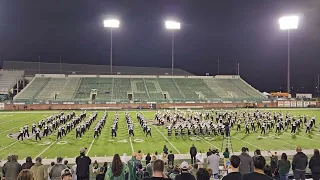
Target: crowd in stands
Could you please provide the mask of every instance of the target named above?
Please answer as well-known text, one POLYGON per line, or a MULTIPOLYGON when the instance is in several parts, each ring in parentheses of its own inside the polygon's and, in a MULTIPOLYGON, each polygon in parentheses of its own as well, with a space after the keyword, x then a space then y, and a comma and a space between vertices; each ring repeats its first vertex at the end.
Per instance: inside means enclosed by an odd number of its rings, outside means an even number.
POLYGON ((69 166, 68 161, 63 161, 63 158, 57 157, 56 162, 52 162, 49 167, 42 164, 42 157, 37 157, 34 164, 31 157, 26 157, 26 162, 21 165, 17 161, 18 155, 10 155, 7 161, 2 168, 3 180, 88 180, 94 176, 96 180, 197 180, 209 180, 213 179, 232 180, 288 180, 290 169, 292 169, 294 179, 298 180, 302 180, 306 179, 306 171, 308 167, 311 171, 312 179, 316 180, 320 180, 320 156, 318 148, 314 150, 314 154, 309 161, 307 156, 303 153, 301 147, 296 147, 296 153, 293 157, 292 162, 289 161, 286 153, 282 153, 280 159, 276 153, 270 153, 270 163, 268 164, 264 156, 262 156, 260 150, 255 150, 253 157, 250 157, 248 148, 242 147, 242 152, 239 156, 234 155, 230 156, 230 152, 227 148, 221 157, 218 150, 208 150, 206 162, 199 151, 198 153, 196 148, 193 144, 190 149, 191 164, 185 161, 177 165, 175 162, 174 154, 165 145, 161 156, 156 152, 151 156, 148 152, 146 156, 139 149, 138 153, 133 153, 129 160, 125 155, 121 158, 119 154, 114 155, 112 162, 109 163, 105 162, 100 168, 97 161, 92 162, 90 158, 85 155, 86 148, 80 148, 80 154, 75 160, 75 165, 69 166), (146 164, 141 163, 144 159, 146 164), (223 165, 220 163, 223 158, 223 165))

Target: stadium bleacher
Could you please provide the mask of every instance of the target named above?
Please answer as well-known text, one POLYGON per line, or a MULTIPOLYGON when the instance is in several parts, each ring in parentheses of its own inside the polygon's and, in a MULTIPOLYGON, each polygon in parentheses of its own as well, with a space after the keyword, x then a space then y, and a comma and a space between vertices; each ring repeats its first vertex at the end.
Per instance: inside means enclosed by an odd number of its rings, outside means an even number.
POLYGON ((23 77, 24 73, 24 71, 9 71, 1 70, 0 73, 0 92, 2 93, 6 93, 12 88, 16 85, 17 81, 18 81, 23 77))
POLYGON ((49 100, 56 101, 93 101, 91 100, 106 102, 135 102, 133 101, 146 102, 195 101, 241 101, 245 100, 250 101, 261 101, 265 99, 263 95, 239 77, 237 76, 218 76, 214 77, 190 76, 124 76, 73 76, 71 75, 67 77, 35 77, 25 89, 14 98, 15 101, 26 101, 24 100, 35 101, 49 100))

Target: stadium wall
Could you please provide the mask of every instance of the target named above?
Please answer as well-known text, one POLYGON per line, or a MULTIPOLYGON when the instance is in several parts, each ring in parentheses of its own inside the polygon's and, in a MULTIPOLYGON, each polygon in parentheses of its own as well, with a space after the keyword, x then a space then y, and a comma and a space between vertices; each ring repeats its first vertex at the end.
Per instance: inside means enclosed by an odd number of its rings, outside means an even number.
POLYGON ((153 109, 163 109, 186 108, 236 108, 253 107, 257 107, 261 108, 266 107, 278 107, 278 102, 254 103, 234 103, 226 102, 224 103, 158 103, 154 104, 150 103, 138 103, 108 104, 4 104, 4 110, 57 110, 80 109, 135 109, 150 109, 153 104, 153 109))

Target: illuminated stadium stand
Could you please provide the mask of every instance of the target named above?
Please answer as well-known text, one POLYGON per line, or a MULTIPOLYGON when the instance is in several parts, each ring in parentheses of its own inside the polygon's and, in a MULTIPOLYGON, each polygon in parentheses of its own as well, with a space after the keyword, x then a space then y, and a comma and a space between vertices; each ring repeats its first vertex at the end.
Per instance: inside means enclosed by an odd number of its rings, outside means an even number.
POLYGON ((126 75, 63 75, 37 75, 18 95, 14 97, 14 101, 31 102, 37 102, 48 101, 57 102, 62 101, 85 102, 102 102, 106 103, 111 102, 164 102, 214 102, 229 101, 238 102, 243 101, 258 102, 266 99, 263 95, 244 81, 238 76, 151 76, 134 75, 130 76, 126 75))

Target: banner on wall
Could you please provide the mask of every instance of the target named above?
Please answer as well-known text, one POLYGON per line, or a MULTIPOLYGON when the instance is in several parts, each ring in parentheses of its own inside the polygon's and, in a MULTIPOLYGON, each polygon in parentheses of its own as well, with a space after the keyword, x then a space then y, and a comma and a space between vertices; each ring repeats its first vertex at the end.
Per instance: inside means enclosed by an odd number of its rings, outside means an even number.
POLYGON ((297 107, 303 107, 303 101, 297 101, 297 107))
POLYGON ((278 101, 278 107, 284 107, 284 101, 278 101))
POLYGON ((0 110, 4 110, 4 103, 0 103, 0 110))
POLYGON ((291 106, 290 101, 284 101, 284 107, 290 107, 291 106))
POLYGON ((297 107, 296 101, 291 101, 291 107, 297 107))
POLYGON ((304 106, 302 107, 308 107, 309 103, 309 101, 304 101, 304 106))

